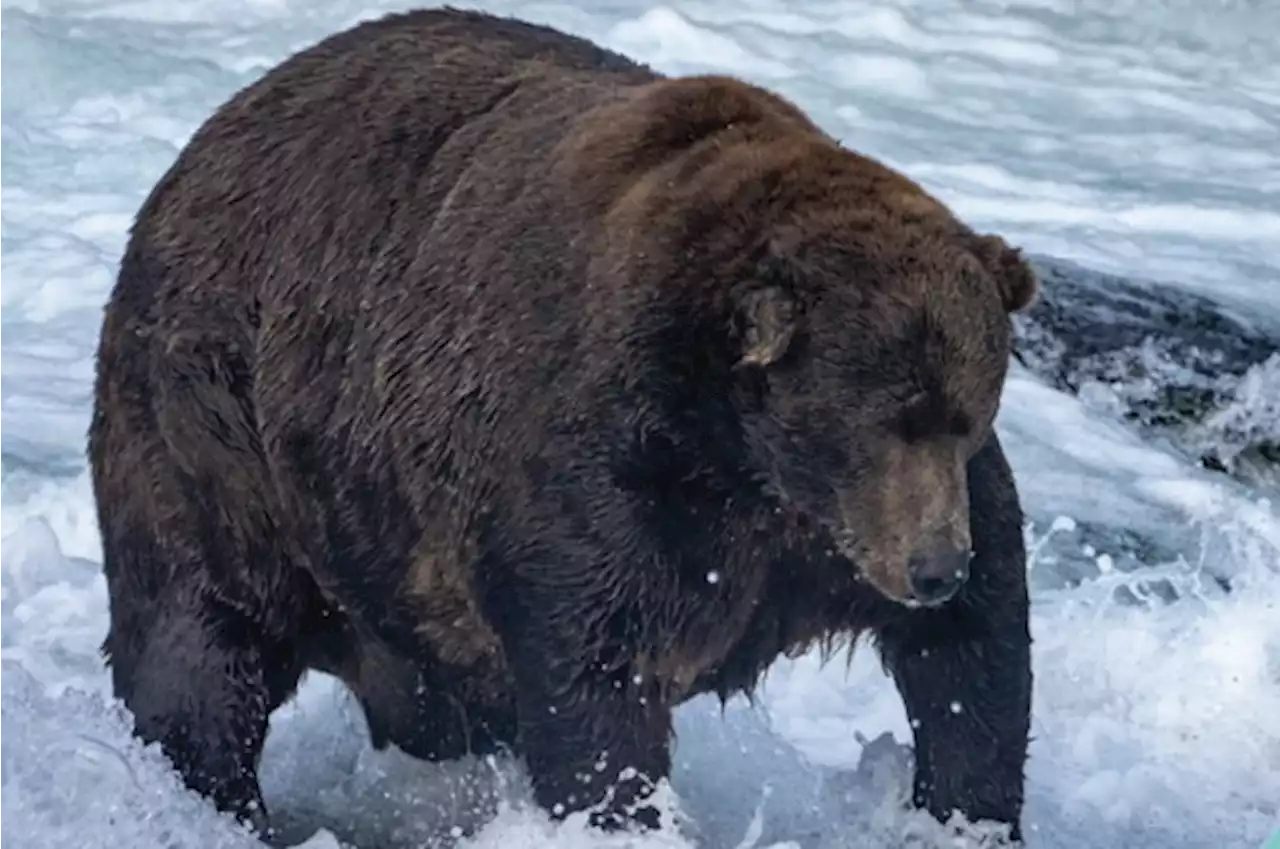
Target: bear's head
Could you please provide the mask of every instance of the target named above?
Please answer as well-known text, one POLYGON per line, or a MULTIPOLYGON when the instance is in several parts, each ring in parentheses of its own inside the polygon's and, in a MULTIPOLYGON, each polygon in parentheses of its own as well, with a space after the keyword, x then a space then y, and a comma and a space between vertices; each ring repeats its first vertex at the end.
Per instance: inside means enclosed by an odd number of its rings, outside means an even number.
POLYGON ((778 176, 777 191, 794 199, 763 235, 760 247, 732 288, 732 331, 740 408, 750 453, 771 494, 828 528, 839 550, 882 595, 905 604, 938 605, 951 598, 968 577, 971 549, 966 463, 990 436, 1006 376, 1012 336, 1010 314, 1032 303, 1038 284, 1028 264, 999 237, 973 233, 918 187, 872 161, 844 152, 833 160, 827 152, 778 176))
MULTIPOLYGON (((951 597, 967 577, 971 548, 966 463, 991 435, 1011 352, 1011 314, 1030 305, 1039 286, 1029 265, 999 237, 975 233, 917 184, 882 164, 844 149, 785 99, 731 78, 710 76, 657 81, 595 115, 565 149, 564 161, 587 210, 598 203, 606 228, 596 267, 615 298, 634 300, 648 330, 625 326, 615 345, 649 344, 652 336, 667 359, 683 361, 684 398, 720 394, 723 373, 747 457, 739 458, 718 430, 704 447, 759 479, 768 493, 827 529, 861 576, 888 598, 907 604, 939 604, 951 597)), ((677 378, 663 375, 663 392, 677 378)))

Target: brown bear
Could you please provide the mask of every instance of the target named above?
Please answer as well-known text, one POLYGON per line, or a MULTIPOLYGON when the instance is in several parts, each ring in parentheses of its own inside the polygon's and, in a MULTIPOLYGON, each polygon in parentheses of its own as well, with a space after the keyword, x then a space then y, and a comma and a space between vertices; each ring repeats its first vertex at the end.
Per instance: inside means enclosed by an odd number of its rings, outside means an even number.
POLYGON ((293 56, 225 103, 195 134, 139 210, 104 317, 89 448, 112 615, 103 650, 141 740, 158 741, 189 787, 259 828, 268 828, 256 773, 268 719, 309 668, 337 674, 362 701, 374 743, 435 760, 509 747, 525 760, 537 801, 557 817, 585 809, 599 826, 653 825, 652 784, 668 775, 672 708, 695 694, 749 692, 777 656, 870 633, 903 695, 916 737, 915 802, 942 818, 954 810, 1019 826, 1032 683, 1022 518, 1014 481, 993 427, 1011 348, 1010 314, 1032 300, 1037 284, 1027 264, 997 236, 976 234, 910 179, 840 146, 784 98, 726 76, 669 77, 553 29, 474 12, 433 9, 366 21, 293 56))

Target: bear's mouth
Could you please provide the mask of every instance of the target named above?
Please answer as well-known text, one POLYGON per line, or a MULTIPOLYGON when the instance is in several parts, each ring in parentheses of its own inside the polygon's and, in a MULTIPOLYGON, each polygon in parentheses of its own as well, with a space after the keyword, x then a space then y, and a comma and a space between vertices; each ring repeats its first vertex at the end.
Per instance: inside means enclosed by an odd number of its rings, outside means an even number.
POLYGON ((866 555, 864 547, 860 545, 856 534, 850 530, 831 523, 829 529, 837 552, 853 563, 857 574, 862 580, 862 570, 859 565, 866 555))

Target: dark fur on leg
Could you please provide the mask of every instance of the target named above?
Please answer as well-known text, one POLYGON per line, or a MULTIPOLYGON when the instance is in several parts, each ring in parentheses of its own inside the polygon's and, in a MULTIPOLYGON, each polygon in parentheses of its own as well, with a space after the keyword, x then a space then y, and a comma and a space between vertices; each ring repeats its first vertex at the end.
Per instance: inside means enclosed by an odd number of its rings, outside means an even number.
POLYGON ((644 802, 670 770, 671 710, 654 678, 641 675, 628 660, 636 652, 621 635, 611 633, 625 616, 615 604, 602 600, 594 606, 600 615, 589 622, 554 615, 556 596, 564 593, 546 586, 524 586, 518 596, 504 599, 511 616, 508 647, 514 679, 519 741, 530 775, 536 801, 557 819, 587 809, 591 825, 608 830, 660 827, 658 811, 644 802))
POLYGON ((989 819, 1012 824, 1011 838, 1021 841, 1020 821, 1031 708, 1032 679, 1025 554, 1021 539, 1022 515, 1004 456, 995 437, 968 464, 975 555, 970 582, 953 603, 939 610, 913 612, 878 630, 882 655, 902 695, 914 731, 916 768, 914 801, 943 822, 957 809, 970 820, 989 819))
POLYGON ((520 681, 521 694, 518 700, 522 747, 531 776, 536 800, 556 817, 588 808, 590 825, 608 830, 639 826, 652 829, 660 827, 658 810, 645 804, 658 782, 668 776, 670 769, 668 746, 671 724, 670 710, 654 693, 646 697, 635 687, 612 687, 591 682, 569 691, 562 687, 563 681, 548 681, 531 674, 520 681))
POLYGON ((117 660, 117 667, 129 670, 125 676, 117 676, 117 690, 135 718, 135 732, 145 743, 158 742, 189 788, 210 798, 219 810, 229 812, 269 839, 268 816, 257 779, 257 765, 266 735, 268 716, 295 688, 300 670, 284 646, 274 645, 237 612, 209 598, 175 589, 170 603, 159 610, 135 657, 117 660))

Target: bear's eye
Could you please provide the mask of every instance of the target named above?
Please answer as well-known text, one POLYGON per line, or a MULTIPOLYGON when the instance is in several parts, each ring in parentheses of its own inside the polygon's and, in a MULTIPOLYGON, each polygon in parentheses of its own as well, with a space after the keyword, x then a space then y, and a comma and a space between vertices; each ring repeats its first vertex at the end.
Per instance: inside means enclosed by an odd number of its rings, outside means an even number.
POLYGON ((964 438, 974 431, 973 421, 966 411, 952 407, 936 394, 921 391, 913 394, 901 408, 892 427, 905 442, 912 443, 945 436, 964 438))

